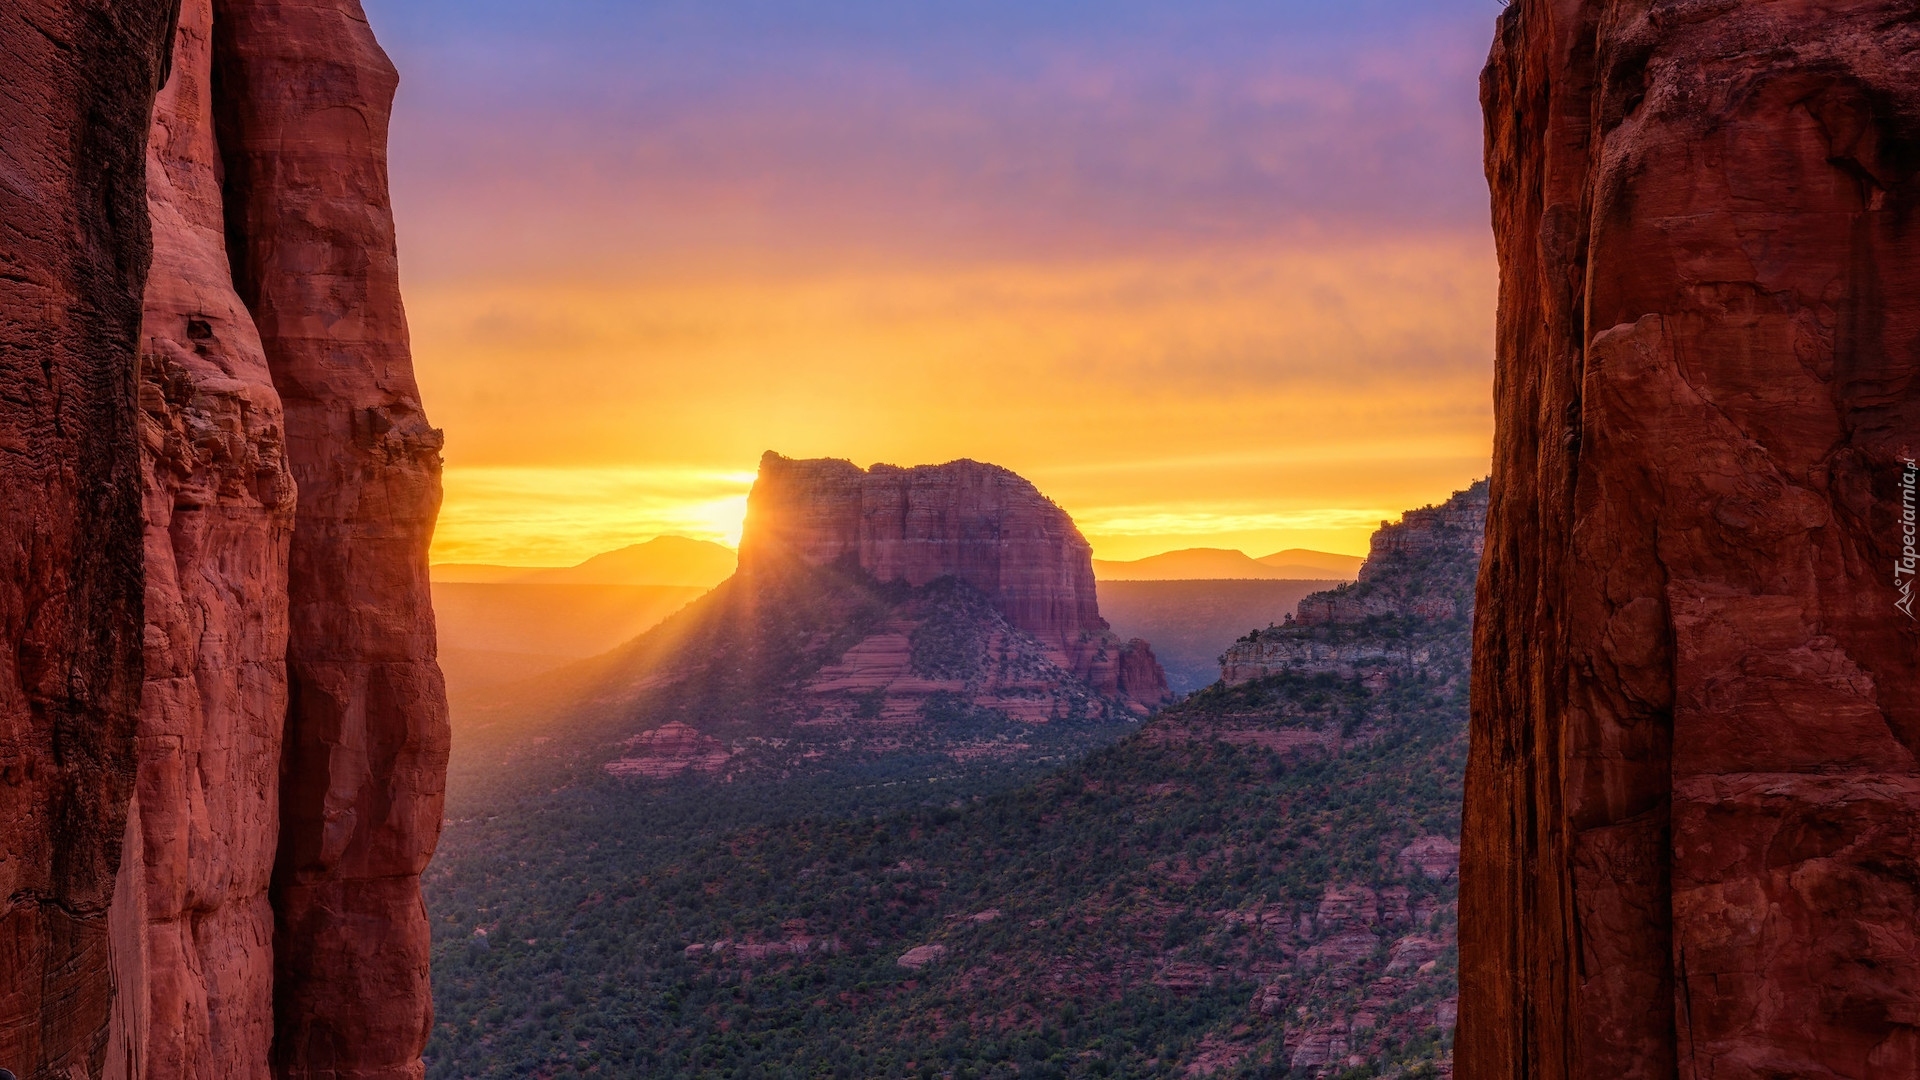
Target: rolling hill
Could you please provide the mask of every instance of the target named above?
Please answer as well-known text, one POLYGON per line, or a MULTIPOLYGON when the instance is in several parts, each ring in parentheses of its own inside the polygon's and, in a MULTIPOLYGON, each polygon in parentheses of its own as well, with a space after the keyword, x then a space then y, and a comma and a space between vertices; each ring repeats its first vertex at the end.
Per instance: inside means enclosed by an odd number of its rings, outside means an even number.
POLYGON ((1168 552, 1132 561, 1094 560, 1095 577, 1102 581, 1211 580, 1226 579, 1268 580, 1353 580, 1363 560, 1359 557, 1297 549, 1290 549, 1257 559, 1233 549, 1195 548, 1168 552))
POLYGON ((550 585, 598 585, 712 588, 735 572, 736 552, 720 544, 676 536, 663 536, 641 543, 601 554, 572 567, 534 567, 481 564, 436 564, 430 570, 434 583, 550 585))

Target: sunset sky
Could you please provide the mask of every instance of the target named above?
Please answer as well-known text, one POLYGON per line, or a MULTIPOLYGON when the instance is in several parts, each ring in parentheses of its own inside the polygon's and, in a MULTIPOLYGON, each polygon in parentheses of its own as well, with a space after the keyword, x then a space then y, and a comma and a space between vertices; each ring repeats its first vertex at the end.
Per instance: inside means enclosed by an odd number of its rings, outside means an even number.
POLYGON ((1495 276, 1479 156, 1477 76, 1499 7, 1495 0, 1125 0, 922 2, 883 0, 366 0, 367 14, 403 73, 391 157, 406 293, 426 407, 448 434, 446 492, 434 559, 561 565, 666 532, 733 542, 761 451, 908 465, 970 457, 1016 469, 1072 513, 1103 559, 1195 546, 1239 547, 1257 555, 1295 546, 1359 553, 1379 519, 1440 498, 1487 472, 1495 276))

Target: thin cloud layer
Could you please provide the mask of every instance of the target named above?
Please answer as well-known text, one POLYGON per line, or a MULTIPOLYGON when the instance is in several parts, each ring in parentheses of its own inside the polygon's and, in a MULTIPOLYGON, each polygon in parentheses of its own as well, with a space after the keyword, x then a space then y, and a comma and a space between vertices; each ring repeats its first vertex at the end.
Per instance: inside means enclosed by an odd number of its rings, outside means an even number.
POLYGON ((671 491, 625 505, 603 485, 546 486, 518 517, 512 503, 451 482, 464 469, 750 469, 762 449, 909 463, 973 456, 1022 470, 1077 515, 1107 557, 1196 544, 1363 547, 1378 510, 1437 499, 1485 470, 1493 294, 1474 78, 1495 7, 1482 3, 905 5, 869 3, 369 2, 369 13, 406 75, 395 132, 394 171, 411 313, 429 409, 449 430, 450 492, 435 557, 573 557, 568 544, 667 522, 671 491), (545 534, 568 520, 578 541, 545 534))

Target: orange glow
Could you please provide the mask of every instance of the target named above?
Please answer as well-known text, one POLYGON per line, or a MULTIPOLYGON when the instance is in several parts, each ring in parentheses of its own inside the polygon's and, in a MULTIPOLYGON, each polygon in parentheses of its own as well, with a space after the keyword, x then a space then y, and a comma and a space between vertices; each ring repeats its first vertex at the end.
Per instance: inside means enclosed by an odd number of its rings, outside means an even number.
POLYGON ((1444 496, 1487 472, 1494 269, 1484 236, 1436 235, 1150 258, 959 265, 892 260, 869 265, 684 264, 609 272, 603 281, 431 281, 407 292, 429 414, 448 431, 447 497, 433 553, 435 561, 563 565, 665 532, 736 543, 746 489, 761 451, 913 464, 973 457, 1020 471, 1073 514, 1103 559, 1130 559, 1182 546, 1238 547, 1257 556, 1292 546, 1361 554, 1379 520, 1444 496))

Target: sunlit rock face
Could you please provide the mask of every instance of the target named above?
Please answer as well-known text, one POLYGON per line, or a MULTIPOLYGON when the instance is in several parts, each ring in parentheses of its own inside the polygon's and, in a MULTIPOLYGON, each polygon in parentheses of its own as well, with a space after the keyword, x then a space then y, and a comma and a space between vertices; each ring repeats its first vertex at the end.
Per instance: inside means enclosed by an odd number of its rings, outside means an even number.
POLYGON ((1488 485, 1482 479, 1441 504, 1407 511, 1399 522, 1385 522, 1370 538, 1370 553, 1355 581, 1303 597, 1284 625, 1270 627, 1237 641, 1221 657, 1221 677, 1229 686, 1281 673, 1365 678, 1374 682, 1464 663, 1476 578, 1484 542, 1488 485))
POLYGON ((273 1030, 273 915, 268 894, 278 841, 281 746, 287 711, 287 552, 294 525, 295 484, 287 466, 281 404, 253 318, 235 293, 228 258, 212 99, 213 0, 185 0, 168 83, 157 100, 148 156, 148 203, 153 224, 154 258, 147 289, 139 391, 146 536, 145 675, 139 736, 138 855, 145 899, 144 971, 120 990, 147 1000, 133 1041, 139 1074, 157 1079, 264 1076, 273 1030))
POLYGON ((1493 496, 1477 610, 1472 741, 1463 839, 1459 1072, 1462 1077, 1888 1076, 1920 1073, 1920 886, 1912 872, 1920 794, 1920 626, 1903 609, 1903 462, 1920 450, 1920 183, 1920 29, 1909 3, 1657 5, 1519 0, 1503 13, 1483 86, 1496 239, 1501 263, 1493 496))
POLYGON ((440 433, 427 424, 412 371, 387 185, 386 137, 397 74, 373 37, 357 0, 216 0, 214 42, 231 257, 239 292, 253 315, 285 413, 288 464, 300 491, 289 565, 288 707, 275 881, 275 1069, 281 1077, 374 1078, 417 1076, 430 1022, 428 929, 418 883, 439 835, 449 740, 443 681, 436 662, 426 554, 440 500, 440 433))
POLYGON ((921 586, 948 576, 979 590, 1009 622, 1041 642, 1059 663, 1104 695, 1123 695, 1147 707, 1168 697, 1164 674, 1143 642, 1120 643, 1099 613, 1090 548, 1068 514, 1020 476, 1000 467, 966 460, 911 469, 879 464, 866 471, 842 459, 793 460, 768 452, 751 495, 739 562, 747 575, 771 559, 794 557, 820 567, 848 560, 881 581, 921 586))
POLYGON ((0 231, 0 664, 0 1064, 30 1076, 100 1076, 123 1045, 108 1047, 117 962, 138 942, 138 920, 110 918, 135 775, 134 737, 140 691, 141 571, 140 479, 134 384, 151 237, 144 204, 146 131, 170 30, 171 0, 31 0, 0 5, 0 231))
POLYGON ((427 596, 426 547, 438 501, 439 435, 425 424, 411 374, 386 192, 384 139, 394 77, 355 0, 285 4, 244 0, 44 1, 0 11, 7 137, 0 141, 0 384, 0 745, 0 1064, 31 1077, 419 1077, 428 1022, 426 930, 417 881, 438 833, 446 756, 446 720, 427 596))

